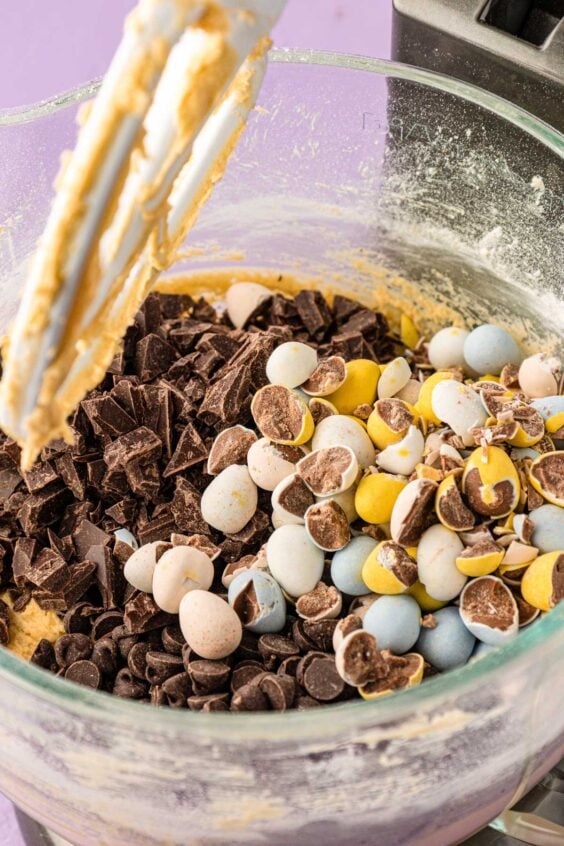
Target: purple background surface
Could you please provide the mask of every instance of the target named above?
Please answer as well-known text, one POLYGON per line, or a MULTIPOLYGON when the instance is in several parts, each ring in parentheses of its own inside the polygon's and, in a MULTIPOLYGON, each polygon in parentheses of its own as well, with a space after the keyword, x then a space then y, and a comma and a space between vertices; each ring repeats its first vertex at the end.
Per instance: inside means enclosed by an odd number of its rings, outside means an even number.
MULTIPOLYGON (((2 48, 0 52, 0 108, 10 108, 43 100, 104 73, 119 40, 124 14, 134 6, 133 0, 19 0, 16 2, 2 2, 0 10, 0 32, 2 36, 2 48)), ((288 0, 287 8, 273 35, 276 45, 347 52, 388 58, 390 54, 391 0, 288 0)), ((24 846, 10 803, 0 796, 0 845, 5 846, 24 846)))

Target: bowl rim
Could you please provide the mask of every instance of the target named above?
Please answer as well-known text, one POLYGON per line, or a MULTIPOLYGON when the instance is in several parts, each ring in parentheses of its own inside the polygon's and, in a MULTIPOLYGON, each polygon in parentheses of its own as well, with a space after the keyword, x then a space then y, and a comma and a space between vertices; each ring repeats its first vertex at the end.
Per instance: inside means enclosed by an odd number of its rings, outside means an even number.
MULTIPOLYGON (((350 729, 374 728, 379 724, 397 722, 403 717, 430 711, 435 705, 444 705, 446 697, 459 697, 479 683, 486 686, 500 666, 506 667, 534 648, 539 648, 564 631, 564 602, 558 608, 521 632, 517 638, 465 666, 430 679, 420 686, 404 690, 374 702, 358 701, 335 704, 328 708, 299 711, 231 714, 198 714, 195 718, 183 709, 145 707, 143 703, 128 700, 73 684, 21 659, 4 648, 0 648, 0 678, 30 694, 72 711, 80 711, 81 715, 129 725, 136 723, 143 712, 143 730, 183 733, 196 737, 238 741, 255 740, 260 736, 281 742, 301 737, 305 739, 322 733, 328 736, 350 729)), ((387 60, 347 54, 290 48, 272 50, 269 57, 274 64, 322 66, 373 73, 414 82, 461 97, 504 118, 535 138, 564 159, 564 135, 541 120, 506 100, 470 84, 433 72, 387 60)), ((95 79, 39 103, 0 111, 0 128, 38 120, 94 97, 102 81, 95 79)))

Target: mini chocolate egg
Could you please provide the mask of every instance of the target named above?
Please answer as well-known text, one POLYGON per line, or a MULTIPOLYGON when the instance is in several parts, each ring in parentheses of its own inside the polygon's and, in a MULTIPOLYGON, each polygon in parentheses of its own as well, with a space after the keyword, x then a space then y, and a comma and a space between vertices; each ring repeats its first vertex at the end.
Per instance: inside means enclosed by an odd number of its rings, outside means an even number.
POLYGON ((280 481, 273 492, 271 498, 272 508, 278 519, 283 525, 290 524, 304 524, 304 520, 307 509, 314 504, 315 498, 301 477, 297 473, 293 473, 280 481))
POLYGON ((385 651, 379 654, 381 662, 377 678, 366 683, 358 688, 359 693, 363 699, 368 700, 378 699, 404 689, 416 686, 422 681, 424 670, 424 658, 418 653, 408 653, 402 656, 397 656, 385 651))
POLYGON ((311 541, 304 526, 296 525, 284 525, 274 531, 267 543, 267 559, 270 572, 284 591, 291 597, 298 597, 313 590, 322 577, 324 565, 324 552, 311 541))
POLYGON ((345 617, 338 620, 333 633, 332 640, 333 650, 336 653, 340 645, 346 636, 350 634, 354 631, 362 630, 362 619, 354 613, 350 613, 345 617))
POLYGON ((377 542, 367 535, 360 535, 352 538, 345 547, 334 554, 331 563, 331 579, 334 585, 345 594, 352 596, 361 596, 366 594, 367 588, 362 576, 362 568, 369 555, 377 547, 377 542))
POLYGON ((458 488, 456 477, 452 474, 447 476, 441 481, 437 490, 435 501, 435 510, 441 523, 449 529, 456 531, 469 531, 474 527, 475 519, 473 512, 468 509, 463 500, 460 492, 458 488))
POLYGON ((390 445, 377 455, 376 462, 382 469, 390 473, 408 476, 413 472, 417 464, 422 460, 425 444, 423 435, 419 429, 414 426, 410 426, 404 438, 398 442, 390 445))
POLYGON ((373 593, 370 593, 354 597, 349 607, 349 614, 354 614, 362 620, 369 607, 378 599, 378 595, 373 593))
POLYGON ((116 540, 129 546, 134 550, 136 550, 139 548, 139 544, 137 540, 133 534, 128 530, 124 528, 121 528, 114 531, 114 535, 116 540))
POLYGON ((217 475, 203 492, 201 500, 201 511, 203 519, 212 527, 227 534, 233 534, 239 531, 246 525, 256 512, 258 498, 256 486, 252 480, 246 466, 240 465, 231 465, 217 475))
POLYGON ((517 425, 517 432, 508 440, 511 445, 518 448, 528 448, 540 442, 545 435, 545 423, 540 413, 530 406, 523 404, 513 412, 514 421, 517 425))
POLYGON ((531 511, 528 516, 533 524, 532 543, 542 554, 559 550, 564 549, 564 509, 555 505, 545 504, 531 511))
POLYGON ((487 418, 487 413, 483 405, 479 394, 463 383, 452 380, 443 380, 436 385, 432 393, 431 402, 434 415, 443 423, 447 424, 457 435, 461 437, 466 445, 471 445, 475 442, 470 430, 484 425, 487 418))
POLYGON ((208 456, 207 471, 208 475, 216 475, 229 466, 235 464, 245 464, 250 447, 258 440, 255 432, 241 425, 235 425, 220 432, 214 440, 208 456))
POLYGON ((313 504, 307 510, 304 517, 306 529, 309 537, 316 546, 325 551, 332 552, 342 549, 347 545, 351 537, 351 532, 347 515, 334 499, 328 499, 313 504))
POLYGON ((301 385, 301 389, 307 394, 319 399, 327 396, 333 393, 344 384, 347 376, 346 362, 341 356, 331 356, 320 360, 316 368, 309 378, 301 385))
POLYGON ((450 606, 441 609, 433 613, 435 627, 431 628, 422 627, 415 648, 434 668, 442 672, 453 669, 466 664, 472 654, 475 645, 476 639, 464 624, 456 607, 450 606))
POLYGON ((328 497, 316 497, 316 502, 321 502, 331 500, 337 503, 344 511, 350 524, 357 520, 359 515, 356 510, 355 505, 356 486, 353 486, 345 491, 328 497))
POLYGON ((445 601, 451 600, 458 596, 467 581, 467 577, 460 572, 456 565, 456 561, 463 549, 463 545, 458 535, 441 524, 435 524, 425 531, 422 535, 417 548, 417 565, 419 579, 430 596, 438 600, 445 601))
POLYGON ((484 324, 474 329, 467 337, 464 344, 464 358, 467 365, 478 373, 498 375, 506 364, 520 365, 522 358, 522 354, 517 343, 507 331, 500 327, 493 324, 484 324))
POLYGON ((564 550, 557 550, 537 557, 527 568, 521 581, 521 589, 522 595, 526 602, 542 611, 548 611, 555 607, 564 597, 564 550))
POLYGON ((375 459, 375 449, 368 435, 361 425, 350 417, 340 414, 325 418, 316 426, 311 445, 313 450, 336 446, 349 446, 355 454, 360 467, 364 468, 373 464, 375 459))
POLYGON ((420 335, 412 319, 406 314, 402 314, 400 320, 400 338, 403 345, 408 349, 414 350, 419 342, 420 335))
POLYGON ((281 480, 295 472, 295 465, 307 452, 304 446, 290 446, 274 443, 266 438, 261 438, 250 446, 247 456, 247 461, 249 473, 254 483, 263 490, 273 491, 281 480))
POLYGON ((229 585, 228 594, 228 601, 240 618, 244 628, 259 634, 281 632, 286 623, 286 603, 280 587, 276 581, 269 573, 258 570, 247 570, 236 575, 229 585))
POLYGON ((438 331, 431 339, 428 345, 428 355, 429 361, 433 368, 438 371, 453 368, 460 368, 464 367, 465 363, 463 350, 466 339, 470 333, 465 329, 453 326, 448 326, 438 331))
POLYGON ((379 662, 379 652, 375 639, 371 634, 360 629, 356 629, 345 636, 340 642, 336 651, 335 660, 337 672, 346 683, 353 686, 357 686, 365 684, 373 677, 379 662))
POLYGON ((159 546, 164 547, 165 545, 161 540, 139 546, 128 559, 124 566, 124 576, 128 583, 138 590, 148 593, 152 593, 153 576, 157 561, 157 553, 159 546))
POLYGON ((316 427, 321 421, 327 417, 338 414, 336 407, 327 400, 321 397, 311 397, 308 404, 308 406, 316 427))
POLYGON ((387 595, 379 598, 367 611, 363 620, 363 629, 375 637, 378 649, 388 649, 397 654, 402 654, 409 651, 415 644, 419 636, 421 624, 421 610, 415 599, 407 595, 387 595))
POLYGON ((393 505, 390 521, 390 535, 395 542, 407 547, 416 545, 420 538, 432 508, 438 486, 436 482, 430 479, 418 478, 408 483, 400 492, 393 505))
POLYGON ((503 558, 499 567, 499 574, 502 576, 515 570, 518 570, 529 564, 538 556, 539 550, 534 546, 516 541, 512 541, 505 550, 503 558))
POLYGON ((404 388, 412 376, 411 369, 406 359, 399 356, 384 366, 381 366, 381 375, 378 383, 377 394, 379 399, 385 399, 394 397, 398 392, 404 388))
POLYGON ((152 585, 153 596, 156 603, 164 612, 177 615, 182 597, 188 592, 196 589, 206 591, 210 589, 214 578, 214 565, 209 556, 194 547, 188 546, 177 546, 163 553, 157 563, 154 570, 152 585))
POLYGON ((400 399, 415 407, 419 399, 422 383, 415 379, 410 379, 402 389, 396 394, 396 398, 400 399))
POLYGON ((498 569, 504 557, 505 552, 503 548, 494 542, 486 539, 472 546, 466 548, 456 557, 456 567, 463 574, 470 577, 478 577, 488 575, 498 569))
POLYGON ((238 647, 242 638, 242 625, 238 616, 228 603, 217 595, 208 591, 194 590, 185 594, 181 601, 179 611, 179 622, 182 633, 187 643, 201 658, 215 660, 224 658, 232 654, 238 647))
POLYGON ((524 359, 519 369, 518 379, 520 387, 529 398, 542 398, 557 394, 559 383, 562 373, 562 362, 557 358, 541 352, 524 359))
POLYGON ((477 639, 493 646, 497 646, 516 636, 519 626, 519 614, 517 604, 510 590, 500 579, 490 575, 486 575, 472 580, 466 585, 461 594, 459 612, 464 624, 477 639))
POLYGON ((564 507, 564 450, 542 453, 538 458, 533 461, 529 469, 529 479, 532 486, 544 499, 555 506, 564 507))
POLYGON ((281 344, 275 348, 269 357, 266 366, 266 374, 270 384, 280 384, 290 388, 295 388, 308 380, 315 370, 318 364, 317 352, 312 347, 300 342, 290 341, 281 344))
POLYGON ((346 379, 337 390, 327 396, 328 400, 337 408, 340 415, 352 414, 357 407, 366 404, 372 405, 375 401, 380 374, 380 368, 374 361, 363 359, 356 359, 346 363, 346 379))
POLYGON ((446 601, 437 600, 428 595, 423 584, 419 581, 418 581, 409 588, 406 594, 412 596, 417 602, 422 611, 429 613, 444 607, 446 601))
POLYGON ((378 400, 375 404, 374 409, 367 421, 367 427, 368 433, 373 442, 379 450, 383 450, 388 446, 402 440, 406 435, 410 427, 418 423, 418 415, 416 409, 402 400, 393 398, 378 400))
POLYGON ((355 482, 359 473, 359 465, 355 454, 349 446, 335 446, 314 450, 299 461, 295 470, 315 496, 325 497, 340 493, 351 487, 355 482))
POLYGON ((558 440, 564 439, 564 395, 546 397, 532 401, 531 406, 539 412, 545 421, 546 432, 558 440))
POLYGON ((475 511, 486 516, 498 518, 506 516, 515 509, 519 501, 521 487, 518 473, 513 463, 505 451, 499 447, 489 446, 485 448, 480 447, 473 451, 467 461, 462 480, 463 493, 467 496, 471 507, 475 511))
POLYGON ((417 565, 403 547, 393 541, 381 541, 369 555, 364 563, 362 570, 362 577, 369 590, 375 593, 387 595, 402 594, 417 581, 417 565))
POLYGON ((336 587, 327 585, 321 580, 312 591, 299 597, 296 602, 295 606, 297 614, 301 618, 312 622, 335 619, 341 613, 343 596, 336 587))
POLYGON ((272 296, 272 292, 264 286, 257 283, 249 282, 239 282, 231 285, 227 291, 225 297, 227 313, 233 325, 238 329, 242 328, 250 317, 259 307, 263 303, 272 296))
POLYGON ((455 379, 455 374, 451 371, 448 370, 444 371, 438 371, 430 376, 423 382, 421 386, 417 403, 415 407, 417 411, 426 422, 439 427, 441 421, 434 413, 432 407, 432 397, 435 387, 442 381, 455 379))
POLYGON ((360 480, 355 493, 355 508, 359 516, 367 523, 382 524, 390 521, 395 504, 401 492, 406 486, 405 480, 387 473, 369 473, 360 480))
POLYGON ((260 388, 255 394, 251 403, 251 412, 258 428, 262 435, 277 443, 294 446, 303 444, 310 440, 314 431, 314 425, 311 413, 303 399, 294 391, 283 385, 271 385, 260 388))

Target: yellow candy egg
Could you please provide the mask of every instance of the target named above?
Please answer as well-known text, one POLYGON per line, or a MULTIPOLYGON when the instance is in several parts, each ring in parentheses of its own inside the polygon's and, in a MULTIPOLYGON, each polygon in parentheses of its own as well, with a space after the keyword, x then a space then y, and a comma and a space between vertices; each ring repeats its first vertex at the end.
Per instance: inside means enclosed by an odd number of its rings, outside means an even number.
POLYGON ((550 434, 554 434, 558 433, 562 430, 564 430, 564 412, 560 412, 555 414, 548 418, 545 422, 546 431, 550 434))
POLYGON ((474 526, 475 522, 475 518, 472 512, 466 506, 459 491, 455 476, 451 474, 447 476, 440 482, 435 499, 435 510, 440 521, 444 526, 454 531, 470 531, 474 526))
POLYGON ((372 473, 361 479, 355 494, 355 508, 359 516, 367 523, 380 524, 389 522, 396 501, 400 493, 406 486, 406 481, 393 475, 385 473, 372 473))
POLYGON ((416 409, 408 403, 395 397, 391 399, 382 399, 375 403, 374 409, 367 421, 368 434, 378 449, 383 450, 387 447, 402 440, 406 435, 410 426, 417 425, 419 418, 416 409))
POLYGON ((438 417, 434 414, 432 407, 432 394, 435 387, 438 383, 445 380, 454 378, 454 373, 450 371, 437 371, 423 382, 420 392, 416 408, 419 413, 426 422, 439 426, 441 422, 438 417))
POLYGON ((517 434, 508 442, 513 446, 520 448, 530 447, 541 441, 545 434, 545 423, 540 413, 529 406, 524 406, 522 414, 518 411, 515 415, 515 421, 518 426, 517 434))
POLYGON ((462 480, 463 493, 467 496, 471 507, 474 511, 487 516, 499 518, 507 515, 514 510, 519 501, 521 488, 518 473, 512 461, 504 450, 495 446, 490 446, 485 448, 480 447, 473 451, 467 461, 462 480))
POLYGON ((385 676, 373 682, 369 682, 357 689, 364 700, 374 700, 398 691, 419 685, 423 679, 424 667, 424 658, 417 653, 408 653, 402 656, 390 656, 388 660, 394 672, 394 682, 392 683, 390 678, 385 676))
POLYGON ((455 563, 458 570, 463 574, 470 577, 478 577, 488 575, 496 571, 501 563, 505 554, 504 550, 493 541, 486 540, 467 548, 456 558, 455 563))
MULTIPOLYGON (((419 580, 406 591, 406 593, 412 596, 420 606, 421 610, 427 613, 438 610, 446 605, 447 601, 438 600, 430 596, 421 582, 419 580)), ((409 552, 415 558, 417 552, 409 552)))
POLYGON ((526 569, 521 582, 521 592, 526 602, 542 611, 548 611, 555 607, 564 597, 564 551, 553 551, 540 556, 533 561, 526 569))
POLYGON ((407 314, 402 314, 400 321, 400 337, 402 342, 405 347, 412 350, 416 347, 420 337, 419 333, 412 319, 407 314))
POLYGON ((363 359, 358 359, 346 363, 347 374, 344 383, 334 392, 326 397, 337 409, 340 414, 349 415, 359 406, 365 404, 372 405, 376 397, 378 383, 380 376, 380 368, 374 361, 363 359))
POLYGON ((540 454, 532 463, 529 470, 529 477, 532 487, 549 502, 560 507, 564 507, 564 450, 540 454))
POLYGON ((299 394, 284 385, 270 384, 258 390, 254 396, 251 405, 251 411, 257 427, 263 436, 276 443, 295 446, 303 444, 310 440, 313 435, 315 427, 312 415, 308 407, 299 394))
POLYGON ((370 591, 383 595, 394 595, 403 593, 417 581, 417 564, 407 553, 405 549, 393 541, 382 541, 371 552, 364 563, 362 570, 362 578, 370 591))

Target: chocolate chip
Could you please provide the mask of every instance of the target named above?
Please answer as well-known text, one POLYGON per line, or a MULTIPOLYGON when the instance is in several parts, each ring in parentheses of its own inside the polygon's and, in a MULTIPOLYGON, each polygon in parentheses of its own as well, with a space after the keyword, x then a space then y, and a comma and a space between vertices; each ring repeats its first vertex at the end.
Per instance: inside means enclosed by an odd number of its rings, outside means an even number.
POLYGON ((256 680, 261 678, 257 675, 256 679, 237 689, 233 695, 231 701, 231 710, 240 712, 247 711, 260 711, 269 709, 269 699, 260 688, 256 680))
POLYGON ((117 673, 112 690, 113 694, 124 698, 137 699, 142 699, 147 695, 148 689, 147 685, 134 677, 128 668, 123 668, 117 673))
POLYGON ((276 711, 284 711, 291 707, 294 700, 296 688, 295 680, 291 676, 268 673, 261 676, 258 684, 262 693, 266 695, 271 708, 276 711))
POLYGON ((100 670, 94 662, 89 660, 78 660, 66 669, 65 674, 65 678, 70 681, 95 689, 100 689, 102 681, 102 675, 100 670))
POLYGON ((197 695, 188 697, 187 703, 190 710, 208 712, 229 711, 229 699, 228 694, 224 693, 198 696, 197 695))
POLYGON ((297 667, 301 659, 300 655, 295 655, 287 658, 282 661, 277 670, 278 675, 287 675, 295 678, 297 667))
POLYGON ((92 650, 91 659, 105 676, 114 676, 117 671, 118 667, 119 650, 114 640, 110 637, 103 637, 95 643, 92 650))
POLYGON ((315 655, 308 664, 303 673, 303 686, 312 698, 325 702, 333 701, 343 693, 345 683, 338 673, 335 664, 334 658, 330 656, 315 655))
POLYGON ((186 672, 180 672, 166 679, 162 684, 162 689, 167 698, 168 705, 175 708, 186 707, 188 698, 192 693, 192 687, 191 682, 186 672))
POLYGON ((195 689, 198 688, 200 693, 210 693, 218 691, 226 685, 231 671, 229 665, 221 661, 215 661, 202 659, 193 661, 188 665, 188 673, 195 689))
POLYGON ((9 643, 10 637, 9 622, 10 624, 9 607, 3 600, 0 600, 0 645, 5 646, 9 643))
POLYGON ((316 700, 308 695, 301 695, 296 698, 295 702, 295 706, 298 711, 306 710, 313 707, 319 707, 322 703, 316 700))
POLYGON ((147 662, 147 655, 150 650, 151 652, 151 644, 144 642, 138 642, 132 646, 127 657, 127 665, 133 676, 140 679, 145 680, 146 678, 147 662))
POLYGON ((234 692, 251 681, 264 672, 264 665, 256 661, 247 660, 239 663, 233 668, 231 679, 231 691, 234 692))
POLYGON ((77 633, 75 634, 65 634, 58 638, 54 645, 55 656, 57 663, 60 668, 65 669, 75 662, 84 659, 90 658, 93 645, 91 639, 86 635, 77 633))
POLYGON ((302 626, 304 634, 308 641, 312 642, 315 648, 328 653, 332 648, 333 635, 337 624, 337 620, 329 619, 327 620, 304 620, 302 626))
POLYGON ((165 651, 173 655, 182 655, 182 649, 186 642, 179 626, 177 625, 169 625, 164 628, 161 634, 162 643, 165 651))
POLYGON ((30 659, 30 662, 36 665, 52 672, 57 672, 57 663, 54 648, 51 642, 43 637, 38 643, 30 659))
POLYGON ((152 684, 161 684, 169 678, 183 670, 183 660, 181 656, 174 655, 164 652, 149 651, 146 656, 146 660, 147 664, 145 676, 148 681, 152 684))
POLYGON ((263 657, 265 665, 268 670, 276 668, 281 661, 291 656, 299 654, 299 650, 295 643, 288 638, 278 634, 265 634, 260 636, 258 643, 259 654, 263 657))
POLYGON ((127 626, 123 625, 115 628, 111 633, 112 640, 116 643, 121 658, 126 661, 131 649, 139 640, 139 634, 131 634, 127 626))

